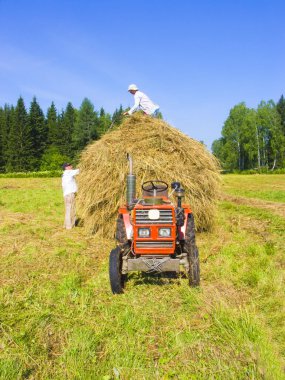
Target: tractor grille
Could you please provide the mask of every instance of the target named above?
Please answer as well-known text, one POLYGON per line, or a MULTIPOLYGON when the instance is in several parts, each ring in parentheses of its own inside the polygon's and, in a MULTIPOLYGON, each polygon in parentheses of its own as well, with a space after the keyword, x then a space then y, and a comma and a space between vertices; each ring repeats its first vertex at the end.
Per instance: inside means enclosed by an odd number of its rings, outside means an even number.
POLYGON ((172 248, 173 246, 173 241, 137 241, 136 243, 136 247, 139 248, 172 248))
POLYGON ((148 211, 150 210, 141 210, 137 209, 136 211, 135 222, 137 224, 173 224, 173 222, 172 209, 167 209, 163 210, 159 209, 160 215, 159 219, 155 220, 150 220, 148 216, 148 211))

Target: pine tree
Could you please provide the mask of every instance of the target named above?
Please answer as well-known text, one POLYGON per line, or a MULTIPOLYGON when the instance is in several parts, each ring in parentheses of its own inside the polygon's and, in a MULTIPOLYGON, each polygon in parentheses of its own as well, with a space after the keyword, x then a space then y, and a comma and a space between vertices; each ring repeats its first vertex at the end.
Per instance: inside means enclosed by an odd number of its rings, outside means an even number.
POLYGON ((64 137, 63 132, 63 123, 64 111, 62 110, 57 116, 57 123, 56 121, 57 129, 57 136, 56 141, 51 145, 57 147, 58 152, 60 152, 64 149, 63 146, 64 137))
POLYGON ((5 110, 0 107, 0 172, 3 172, 5 169, 4 150, 3 134, 5 129, 6 129, 5 116, 4 111, 5 110))
POLYGON ((73 135, 73 143, 74 147, 77 152, 82 150, 86 145, 92 141, 97 139, 99 137, 97 127, 98 123, 98 119, 97 114, 94 110, 93 104, 86 97, 82 103, 80 108, 78 112, 78 116, 76 121, 74 130, 73 135))
POLYGON ((75 126, 76 120, 76 111, 70 102, 69 102, 65 110, 61 115, 60 129, 61 137, 60 152, 65 155, 72 159, 74 155, 73 147, 72 142, 72 138, 75 126))
POLYGON ((10 106, 6 104, 4 107, 4 122, 2 130, 2 151, 4 163, 5 171, 9 171, 9 167, 8 169, 9 163, 9 137, 12 124, 14 119, 15 109, 13 106, 10 106))
POLYGON ((32 145, 31 130, 29 126, 27 113, 22 96, 18 100, 15 110, 13 119, 11 121, 11 125, 9 133, 8 158, 7 166, 9 171, 27 171, 31 169, 33 158, 32 145))
POLYGON ((31 102, 29 114, 29 124, 31 129, 32 145, 33 154, 34 158, 33 167, 34 170, 38 170, 40 166, 41 158, 44 152, 47 145, 47 128, 45 120, 44 114, 36 100, 35 96, 31 102))
POLYGON ((123 115, 124 111, 122 107, 122 105, 120 105, 119 109, 116 108, 112 116, 112 126, 114 127, 121 124, 122 121, 124 116, 123 115))
POLYGON ((98 132, 99 137, 100 137, 107 132, 107 131, 111 125, 111 115, 107 113, 107 115, 102 107, 99 112, 98 132))
POLYGON ((58 144, 59 133, 58 132, 58 124, 57 111, 53 101, 51 105, 48 109, 47 114, 47 121, 48 141, 48 145, 51 146, 57 146, 58 144))

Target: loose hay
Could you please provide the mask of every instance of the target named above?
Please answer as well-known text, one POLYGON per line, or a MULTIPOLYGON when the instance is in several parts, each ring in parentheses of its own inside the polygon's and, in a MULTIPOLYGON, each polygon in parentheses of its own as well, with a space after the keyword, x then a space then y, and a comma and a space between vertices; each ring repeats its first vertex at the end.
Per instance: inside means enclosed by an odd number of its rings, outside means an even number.
POLYGON ((79 190, 77 200, 79 217, 84 220, 84 225, 91 233, 100 232, 107 236, 113 236, 114 230, 114 224, 119 206, 125 204, 126 194, 126 177, 129 169, 126 154, 130 152, 134 163, 134 173, 137 177, 137 197, 141 195, 140 187, 143 182, 152 179, 159 179, 169 183, 179 180, 186 192, 185 203, 189 203, 193 209, 197 230, 208 230, 212 227, 215 211, 215 206, 219 188, 219 166, 216 159, 207 151, 204 145, 185 135, 162 120, 156 119, 136 113, 131 117, 125 119, 121 126, 116 130, 112 130, 106 134, 98 141, 91 144, 83 151, 79 165, 81 172, 78 178, 79 190))

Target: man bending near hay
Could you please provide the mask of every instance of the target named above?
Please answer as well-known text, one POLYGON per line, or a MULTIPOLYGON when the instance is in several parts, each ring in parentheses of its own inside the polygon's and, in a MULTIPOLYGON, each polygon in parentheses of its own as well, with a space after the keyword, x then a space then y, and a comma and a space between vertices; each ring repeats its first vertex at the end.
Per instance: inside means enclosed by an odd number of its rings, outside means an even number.
POLYGON ((63 166, 62 185, 64 199, 65 207, 65 211, 64 228, 68 229, 72 229, 75 225, 76 212, 75 203, 75 195, 77 191, 77 184, 75 178, 75 176, 79 174, 79 169, 73 170, 71 163, 64 163, 63 166))
POLYGON ((130 115, 136 111, 141 109, 144 113, 153 117, 158 117, 159 110, 159 106, 153 103, 147 95, 140 91, 139 91, 138 87, 134 84, 130 84, 127 91, 134 95, 135 105, 128 111, 123 113, 125 114, 123 115, 130 115))

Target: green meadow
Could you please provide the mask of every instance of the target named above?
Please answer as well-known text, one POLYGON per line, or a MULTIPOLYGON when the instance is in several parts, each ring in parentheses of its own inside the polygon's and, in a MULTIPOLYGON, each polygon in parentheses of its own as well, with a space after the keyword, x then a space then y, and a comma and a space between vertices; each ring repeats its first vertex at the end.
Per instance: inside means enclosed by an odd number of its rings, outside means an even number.
POLYGON ((285 227, 285 175, 224 175, 222 179, 222 193, 219 199, 214 231, 197 234, 201 266, 201 287, 190 289, 185 278, 165 278, 134 273, 130 275, 123 295, 111 295, 108 274, 108 255, 116 242, 100 236, 89 236, 80 226, 68 232, 63 229, 63 200, 59 178, 0 178, 0 379, 58 380, 63 379, 141 380, 170 379, 276 380, 285 379, 285 294, 284 288, 285 247, 284 243, 285 227))

